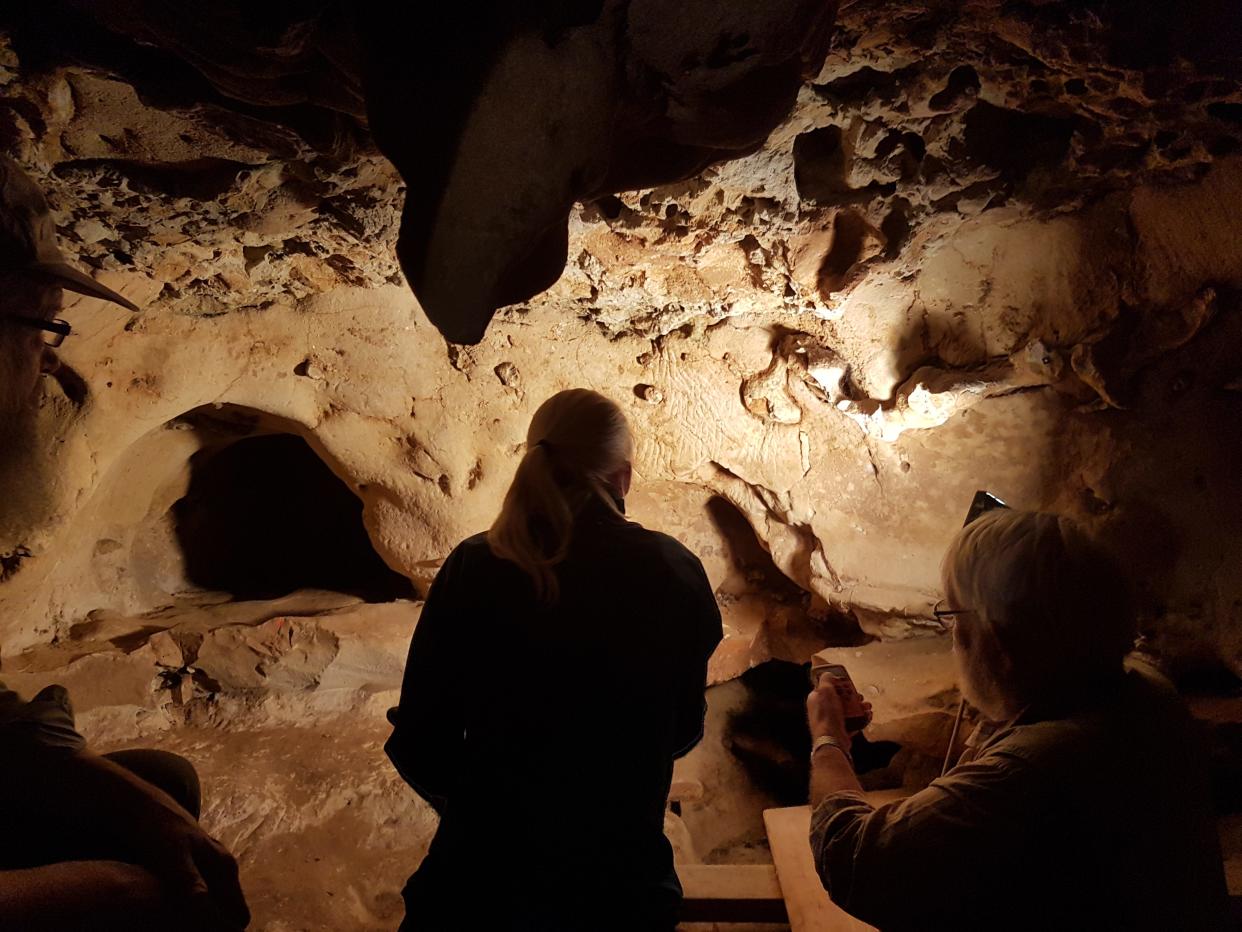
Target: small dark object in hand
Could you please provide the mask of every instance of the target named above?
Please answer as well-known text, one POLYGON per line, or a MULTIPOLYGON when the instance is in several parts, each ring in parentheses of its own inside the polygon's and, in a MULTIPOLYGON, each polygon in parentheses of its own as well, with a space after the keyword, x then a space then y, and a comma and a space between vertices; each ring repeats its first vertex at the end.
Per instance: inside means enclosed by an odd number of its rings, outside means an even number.
MULTIPOLYGON (((811 669, 811 679, 813 687, 818 687, 820 678, 824 674, 843 680, 848 683, 852 692, 856 695, 860 696, 845 666, 839 664, 823 663, 813 663, 811 669)), ((872 713, 868 711, 862 714, 848 715, 848 709, 845 724, 851 734, 859 732, 868 726, 872 720, 872 713)))

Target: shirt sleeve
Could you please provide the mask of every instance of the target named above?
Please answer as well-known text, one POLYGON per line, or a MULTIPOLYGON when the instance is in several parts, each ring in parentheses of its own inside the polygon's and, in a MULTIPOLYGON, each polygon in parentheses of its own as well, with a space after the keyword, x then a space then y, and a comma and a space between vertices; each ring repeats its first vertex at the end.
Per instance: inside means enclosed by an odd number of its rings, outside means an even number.
POLYGON ((989 853, 1022 845, 1028 827, 1032 801, 1041 790, 1025 760, 1004 753, 994 752, 958 767, 908 799, 875 808, 859 792, 841 792, 825 798, 812 814, 810 840, 817 871, 834 902, 850 913, 878 927, 918 927, 918 920, 926 918, 930 903, 950 915, 959 914, 964 903, 957 901, 970 895, 971 885, 961 880, 987 876, 989 853))
POLYGON ((0 745, 8 755, 32 749, 51 749, 80 752, 86 745, 85 738, 76 730, 74 714, 67 690, 58 684, 45 687, 31 701, 26 701, 0 683, 0 745))
POLYGON ((390 710, 387 717, 394 727, 384 749, 403 780, 441 812, 455 786, 464 746, 465 715, 463 686, 466 681, 457 633, 466 621, 464 552, 460 546, 451 554, 435 577, 414 632, 404 673, 398 706, 390 710))
POLYGON ((703 737, 706 712, 707 669, 710 658, 723 636, 721 615, 712 588, 700 561, 688 553, 692 565, 687 596, 687 618, 682 620, 691 640, 687 648, 687 672, 678 685, 675 734, 674 739, 674 758, 685 756, 703 737))

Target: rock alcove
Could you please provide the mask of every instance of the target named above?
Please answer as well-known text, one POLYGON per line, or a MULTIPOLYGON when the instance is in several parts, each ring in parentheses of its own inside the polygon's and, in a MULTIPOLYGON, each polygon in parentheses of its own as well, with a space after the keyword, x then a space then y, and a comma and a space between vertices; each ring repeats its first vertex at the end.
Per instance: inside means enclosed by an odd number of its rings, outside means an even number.
POLYGON ((187 582, 197 588, 226 593, 236 600, 273 599, 301 590, 316 589, 355 595, 373 603, 415 596, 410 580, 387 567, 372 548, 362 521, 362 503, 316 456, 302 437, 277 433, 242 438, 221 447, 202 449, 190 459, 191 476, 185 495, 172 506, 172 517, 187 582))
MULTIPOLYGON (((632 516, 676 535, 704 559, 729 635, 711 664, 709 739, 677 771, 703 787, 669 823, 684 860, 763 858, 756 814, 796 749, 768 713, 789 699, 760 672, 826 647, 838 652, 877 707, 876 741, 899 746, 873 779, 887 789, 928 778, 955 690, 941 631, 932 618, 939 558, 978 487, 1019 505, 1067 512, 1122 551, 1139 593, 1145 645, 1195 696, 1200 715, 1231 722, 1242 657, 1240 558, 1242 422, 1242 139, 1236 4, 996 3, 748 3, 686 4, 666 23, 659 3, 537 3, 446 13, 422 30, 329 2, 264 8, 233 1, 172 13, 159 4, 62 1, 0 16, 0 143, 47 191, 65 253, 144 308, 136 317, 85 298, 67 303, 66 374, 45 386, 38 427, 48 451, 41 508, 2 527, 0 600, 3 679, 27 692, 56 680, 72 687, 82 726, 101 748, 143 741, 183 751, 204 769, 212 827, 240 853, 259 928, 391 928, 401 881, 420 857, 435 821, 383 765, 384 722, 425 587, 454 543, 488 525, 512 473, 530 413, 553 390, 583 384, 617 398, 639 435, 632 516)), ((1235 888, 1242 890, 1236 815, 1222 819, 1235 888)))

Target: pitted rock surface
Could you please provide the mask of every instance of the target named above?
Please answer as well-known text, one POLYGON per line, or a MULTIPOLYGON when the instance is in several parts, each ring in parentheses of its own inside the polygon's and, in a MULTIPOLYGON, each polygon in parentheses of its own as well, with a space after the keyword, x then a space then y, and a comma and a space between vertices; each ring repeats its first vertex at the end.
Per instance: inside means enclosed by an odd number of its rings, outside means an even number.
MULTIPOLYGON (((886 638, 930 631, 939 557, 975 487, 989 487, 1017 505, 1068 510, 1121 548, 1135 572, 1146 629, 1177 665, 1242 669, 1230 528, 1237 525, 1239 233, 1238 60, 1225 42, 1232 13, 1064 3, 923 5, 853 2, 839 10, 831 51, 791 98, 792 110, 751 154, 724 161, 764 136, 768 110, 738 139, 710 121, 712 83, 753 58, 808 65, 779 29, 707 51, 700 83, 664 95, 666 131, 720 147, 685 180, 590 198, 563 189, 569 263, 547 290, 502 310, 476 346, 447 346, 403 286, 396 254, 405 184, 371 139, 362 69, 331 3, 258 23, 229 3, 176 23, 138 16, 144 4, 109 4, 104 39, 90 16, 55 46, 23 16, 4 45, 0 138, 50 193, 65 250, 145 307, 134 320, 85 300, 65 310, 76 331, 63 356, 78 381, 49 385, 44 428, 57 441, 55 502, 3 544, 6 651, 61 637, 91 611, 151 612, 186 585, 166 532, 168 508, 184 493, 191 455, 219 433, 297 432, 363 500, 370 538, 389 564, 425 583, 452 544, 489 522, 518 455, 525 421, 543 396, 571 384, 588 384, 621 399, 639 434, 636 516, 672 530, 704 553, 731 620, 726 676, 844 623, 886 638), (731 501, 779 570, 810 597, 782 603, 737 569, 735 544, 706 508, 712 500, 731 501)), ((610 14, 608 4, 580 4, 530 41, 568 50, 610 14)), ((454 276, 493 261, 480 239, 475 255, 449 250, 454 276)), ((547 181, 533 158, 508 193, 547 181)), ((629 10, 634 40, 651 36, 640 4, 629 10)), ((667 71, 669 47, 643 52, 667 71)))

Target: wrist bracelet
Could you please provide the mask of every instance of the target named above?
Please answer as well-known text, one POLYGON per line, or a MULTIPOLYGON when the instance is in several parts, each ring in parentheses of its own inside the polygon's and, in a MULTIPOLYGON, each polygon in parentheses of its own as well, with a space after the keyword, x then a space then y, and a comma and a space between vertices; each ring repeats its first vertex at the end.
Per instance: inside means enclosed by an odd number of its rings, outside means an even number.
POLYGON ((834 737, 830 736, 821 736, 814 739, 811 751, 811 758, 823 747, 833 747, 840 751, 844 756, 851 767, 853 767, 853 763, 852 756, 848 748, 840 741, 834 737))

